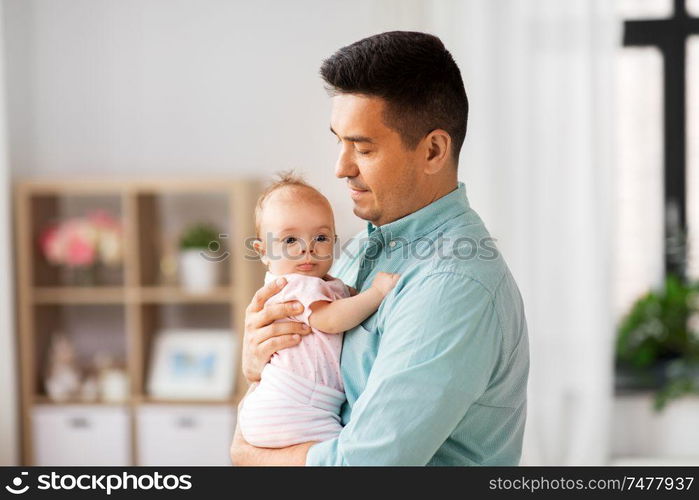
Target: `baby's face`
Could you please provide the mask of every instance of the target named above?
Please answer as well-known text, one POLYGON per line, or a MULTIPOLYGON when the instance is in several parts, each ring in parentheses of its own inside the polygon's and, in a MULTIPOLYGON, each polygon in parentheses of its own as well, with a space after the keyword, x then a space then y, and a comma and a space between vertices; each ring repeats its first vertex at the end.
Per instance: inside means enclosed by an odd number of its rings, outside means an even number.
POLYGON ((323 277, 329 270, 333 262, 333 252, 335 235, 333 214, 330 206, 321 200, 309 199, 274 193, 265 203, 260 226, 260 250, 263 255, 262 260, 267 266, 270 272, 276 275, 295 273, 318 277, 323 277))

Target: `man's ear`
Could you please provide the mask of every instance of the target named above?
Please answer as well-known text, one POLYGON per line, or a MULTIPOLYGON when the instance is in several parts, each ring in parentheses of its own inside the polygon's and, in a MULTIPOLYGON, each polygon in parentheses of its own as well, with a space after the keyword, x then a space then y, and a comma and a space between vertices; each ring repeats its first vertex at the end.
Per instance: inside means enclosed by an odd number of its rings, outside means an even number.
POLYGON ((437 173, 449 162, 451 146, 451 137, 447 132, 441 129, 435 129, 423 138, 426 163, 424 173, 429 175, 437 173))
POLYGON ((253 241, 253 247, 254 249, 260 257, 261 262, 266 265, 268 265, 268 259, 265 252, 264 246, 261 240, 257 239, 253 241))

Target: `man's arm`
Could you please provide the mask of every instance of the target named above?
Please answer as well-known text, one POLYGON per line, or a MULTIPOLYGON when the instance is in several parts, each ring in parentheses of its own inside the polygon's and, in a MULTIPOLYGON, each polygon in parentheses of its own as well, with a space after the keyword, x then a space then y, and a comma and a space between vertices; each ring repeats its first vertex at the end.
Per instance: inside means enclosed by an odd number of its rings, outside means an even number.
POLYGON ((305 465, 306 461, 307 451, 315 442, 303 443, 284 448, 276 449, 254 447, 246 442, 242 436, 238 427, 236 429, 233 441, 231 446, 230 453, 233 465, 242 466, 284 465, 297 466, 305 465))
MULTIPOLYGON (((492 299, 482 285, 462 275, 444 272, 434 274, 407 285, 398 295, 395 302, 386 310, 387 318, 378 353, 364 391, 354 405, 349 423, 337 438, 314 445, 308 451, 306 463, 310 465, 425 465, 453 431, 468 409, 485 391, 498 358, 501 342, 499 322, 492 299)), ((374 335, 373 331, 354 334, 374 335)))

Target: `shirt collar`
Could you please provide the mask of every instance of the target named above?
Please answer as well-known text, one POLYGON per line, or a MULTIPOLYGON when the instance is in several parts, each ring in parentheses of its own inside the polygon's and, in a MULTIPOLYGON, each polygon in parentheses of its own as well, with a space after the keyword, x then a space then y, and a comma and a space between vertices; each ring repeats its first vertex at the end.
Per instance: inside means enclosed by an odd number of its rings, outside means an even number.
POLYGON ((458 182, 458 187, 449 193, 416 211, 401 218, 381 226, 376 226, 367 221, 367 233, 370 239, 376 239, 385 245, 391 245, 397 247, 415 240, 431 232, 448 220, 465 213, 470 207, 467 197, 464 182, 458 182))

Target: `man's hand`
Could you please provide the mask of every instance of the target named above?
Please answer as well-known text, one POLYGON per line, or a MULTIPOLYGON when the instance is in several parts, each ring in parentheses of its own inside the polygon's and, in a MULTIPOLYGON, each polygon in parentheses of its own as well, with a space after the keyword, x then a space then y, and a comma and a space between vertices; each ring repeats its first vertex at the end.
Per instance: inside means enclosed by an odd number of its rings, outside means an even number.
POLYGON ((299 344, 301 336, 311 333, 311 329, 304 323, 292 321, 275 323, 276 320, 299 314, 303 311, 303 307, 299 302, 293 301, 265 306, 266 301, 281 290, 287 283, 285 278, 278 278, 259 289, 246 309, 242 359, 242 371, 247 380, 251 382, 259 382, 262 369, 275 352, 299 344))

